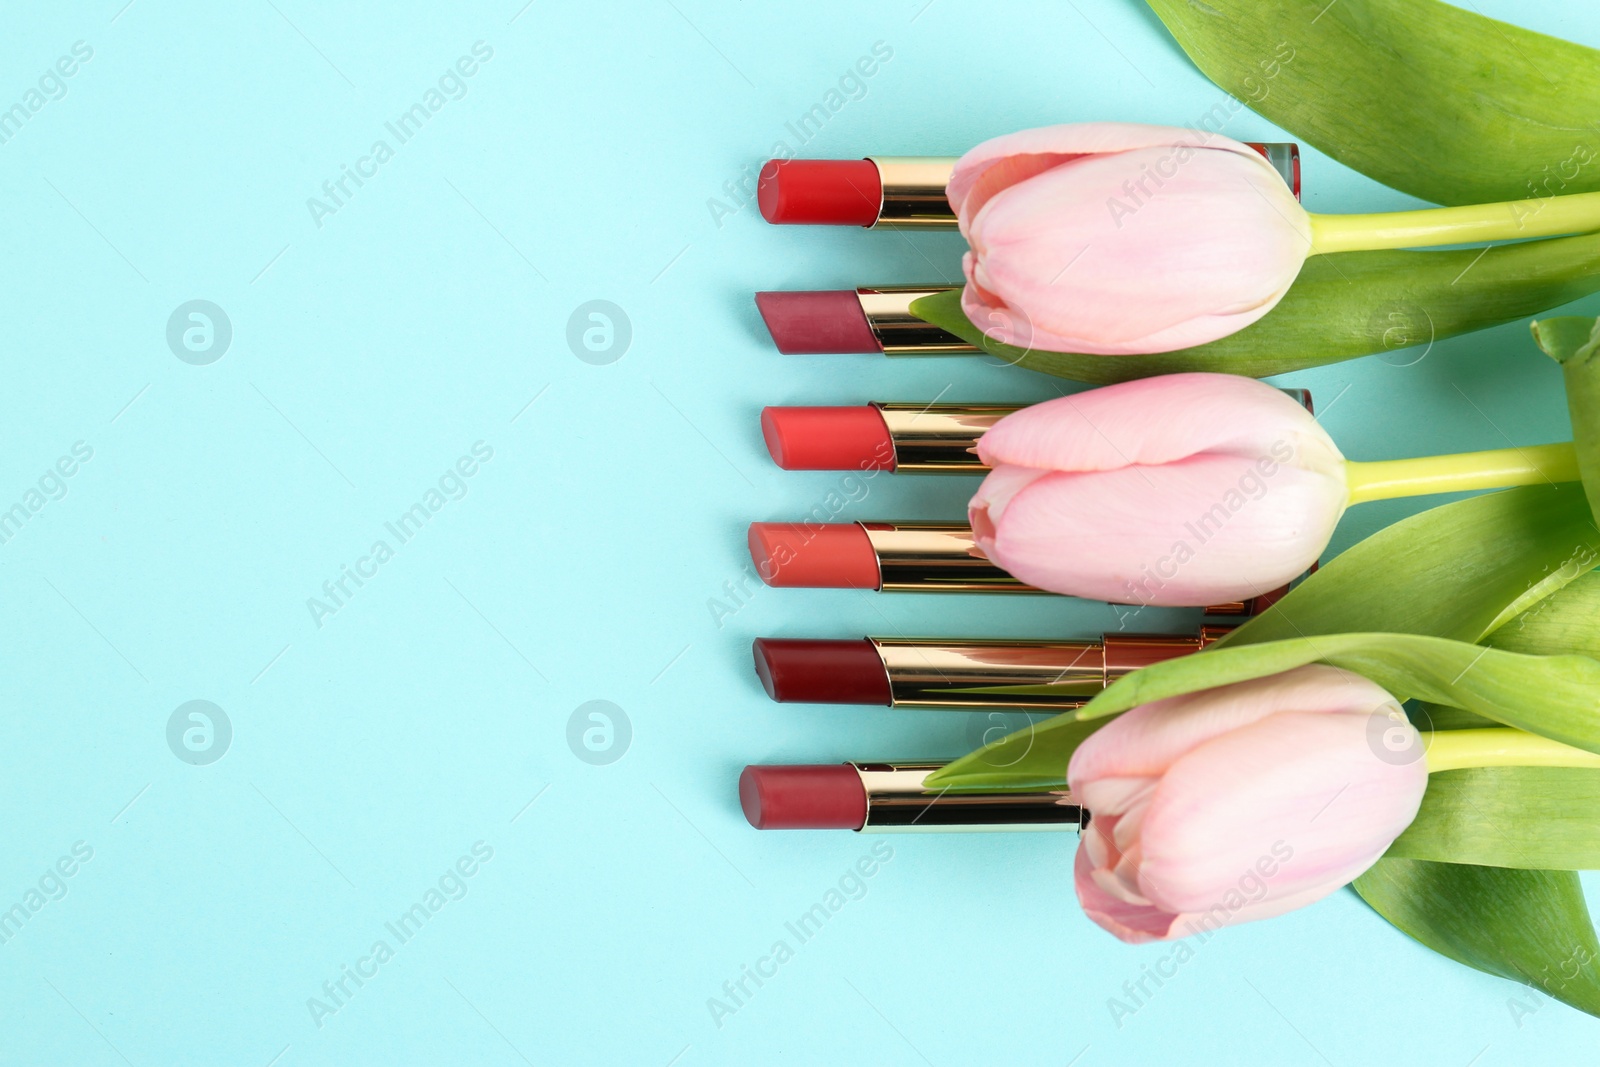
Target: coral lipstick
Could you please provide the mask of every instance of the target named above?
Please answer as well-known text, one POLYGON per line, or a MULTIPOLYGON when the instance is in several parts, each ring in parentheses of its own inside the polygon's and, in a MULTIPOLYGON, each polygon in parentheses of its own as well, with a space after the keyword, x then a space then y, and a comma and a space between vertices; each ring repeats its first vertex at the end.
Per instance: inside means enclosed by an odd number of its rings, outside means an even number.
MULTIPOLYGON (((761 169, 756 196, 762 216, 770 223, 850 226, 907 229, 955 229, 957 221, 944 192, 956 161, 954 157, 902 157, 878 156, 855 160, 769 160, 761 169)), ((1291 143, 1251 143, 1252 147, 1271 163, 1298 198, 1300 194, 1299 147, 1291 143)))
POLYGON ((978 553, 970 525, 956 523, 866 522, 831 524, 755 522, 750 525, 748 539, 752 559, 763 582, 774 587, 873 589, 883 591, 1002 592, 1039 592, 1005 573, 978 553))
POLYGON ((871 832, 1030 831, 1049 830, 1082 831, 1090 814, 1065 791, 954 793, 923 788, 926 778, 945 764, 921 761, 917 762, 848 762, 835 764, 746 766, 739 778, 740 805, 750 825, 761 830, 842 829, 871 832))
POLYGON ((1059 711, 1080 708, 1109 684, 1142 667, 1199 651, 1223 637, 1232 627, 1206 626, 1191 635, 1113 633, 1098 641, 868 638, 847 640, 757 638, 753 644, 755 671, 768 695, 776 702, 842 704, 949 710, 1012 708, 1059 711))
POLYGON ((957 288, 951 285, 866 287, 850 290, 796 291, 765 291, 754 294, 757 307, 779 351, 786 354, 856 353, 894 355, 970 355, 979 352, 977 347, 912 315, 909 305, 921 297, 957 288))
MULTIPOLYGON (((831 407, 768 406, 762 410, 760 422, 765 443, 776 464, 784 470, 883 470, 901 473, 940 473, 983 474, 988 470, 975 453, 978 438, 1002 418, 1018 410, 1021 405, 875 402, 863 405, 831 407)), ((1309 391, 1285 388, 1284 392, 1310 411, 1314 408, 1309 391)))
POLYGON ((842 407, 764 407, 760 417, 765 446, 779 467, 786 470, 882 470, 906 473, 984 473, 987 469, 973 452, 978 437, 1002 417, 1019 409, 1017 405, 942 405, 907 403, 876 403, 842 407))
MULTIPOLYGON (((853 523, 750 523, 747 543, 756 572, 767 586, 778 588, 825 588, 874 590, 882 592, 969 592, 1042 593, 1037 588, 1019 581, 983 557, 969 524, 960 523, 862 521, 853 523)), ((1205 614, 1217 616, 1247 616, 1260 613, 1287 592, 1286 586, 1250 600, 1209 606, 1205 614)))

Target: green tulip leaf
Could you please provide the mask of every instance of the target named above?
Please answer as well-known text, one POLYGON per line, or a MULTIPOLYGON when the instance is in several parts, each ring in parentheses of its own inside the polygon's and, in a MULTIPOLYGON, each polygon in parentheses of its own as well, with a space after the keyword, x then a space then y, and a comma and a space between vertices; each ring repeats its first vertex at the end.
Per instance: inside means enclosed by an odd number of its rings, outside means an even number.
POLYGON ((1569 871, 1521 870, 1398 859, 1382 859, 1354 882, 1355 891, 1384 918, 1423 945, 1464 965, 1527 985, 1531 990, 1512 1000, 1513 1015, 1519 1002, 1528 1013, 1539 1009, 1538 995, 1550 996, 1592 1015, 1600 1016, 1600 950, 1577 874, 1569 871))
POLYGON ((1149 0, 1149 5, 1200 70, 1223 89, 1272 122, 1352 168, 1398 190, 1441 204, 1475 204, 1600 189, 1600 52, 1483 17, 1436 0, 1149 0))
MULTIPOLYGON (((1600 753, 1600 718, 1592 710, 1600 705, 1600 662, 1577 655, 1537 656, 1507 652, 1461 641, 1410 634, 1360 633, 1327 635, 1221 648, 1150 665, 1118 680, 1075 714, 1081 720, 1095 720, 1158 700, 1279 673, 1316 662, 1362 674, 1400 699, 1416 698, 1462 708, 1477 715, 1600 753)), ((1024 730, 944 767, 928 779, 929 785, 964 785, 967 773, 1005 761, 1007 743, 1030 733, 1024 730)), ((1055 760, 1056 774, 1064 771, 1067 752, 1061 741, 1075 737, 1052 720, 1038 727, 1027 740, 1037 766, 1055 760)))
POLYGON ((1541 348, 1561 365, 1580 474, 1593 514, 1600 519, 1600 319, 1563 317, 1537 321, 1532 324, 1533 336, 1541 348))
MULTIPOLYGON (((1579 486, 1573 485, 1523 487, 1466 498, 1413 515, 1374 534, 1322 566, 1266 612, 1230 633, 1215 648, 1329 633, 1391 631, 1477 642, 1590 570, 1600 561, 1600 537, 1579 486)), ((1560 650, 1513 648, 1546 653, 1560 650)))
POLYGON ((1539 655, 1570 653, 1600 659, 1600 573, 1590 571, 1518 615, 1488 636, 1485 642, 1502 650, 1539 655))
POLYGON ((967 755, 957 762, 965 765, 952 780, 943 778, 955 765, 948 765, 927 780, 957 792, 964 790, 1015 790, 1044 791, 1065 789, 1067 763, 1081 742, 1111 719, 1081 721, 1069 715, 1057 715, 1045 721, 1012 733, 967 755))
POLYGON ((1433 773, 1417 817, 1385 853, 1386 857, 1533 869, 1600 870, 1600 770, 1550 767, 1488 767, 1433 773))
POLYGON ((1261 377, 1416 346, 1521 319, 1600 291, 1600 236, 1586 235, 1476 249, 1433 251, 1371 251, 1312 256, 1280 304, 1264 318, 1227 337, 1198 347, 1147 355, 1100 356, 1018 348, 988 339, 961 311, 959 289, 938 292, 912 302, 911 313, 1006 362, 1063 378, 1099 384, 1185 371, 1214 371, 1261 377))
MULTIPOLYGON (((1554 645, 1506 644, 1506 651, 1541 654, 1569 652, 1600 657, 1600 574, 1590 582, 1574 582, 1600 562, 1600 532, 1593 527, 1582 492, 1576 485, 1526 487, 1475 496, 1430 509, 1381 530, 1323 566, 1267 612, 1239 628, 1201 657, 1232 647, 1324 634, 1388 631, 1476 642, 1492 631, 1495 641, 1565 636, 1593 618, 1593 644, 1554 645), (1564 597, 1558 592, 1571 582, 1587 594, 1564 597)), ((947 766, 934 777, 957 788, 1013 784, 1055 788, 1064 785, 1067 761, 1084 735, 1070 712, 1013 734, 947 766)), ((1428 709, 1431 723, 1443 728, 1481 726, 1495 722, 1453 707, 1428 709)))
POLYGON ((1460 641, 1411 634, 1361 633, 1335 634, 1220 648, 1147 666, 1117 681, 1077 712, 1079 719, 1093 719, 1165 698, 1275 674, 1316 662, 1342 668, 1366 677, 1402 700, 1415 698, 1462 708, 1490 719, 1595 752, 1600 752, 1600 669, 1600 662, 1578 655, 1539 656, 1513 653, 1460 641))

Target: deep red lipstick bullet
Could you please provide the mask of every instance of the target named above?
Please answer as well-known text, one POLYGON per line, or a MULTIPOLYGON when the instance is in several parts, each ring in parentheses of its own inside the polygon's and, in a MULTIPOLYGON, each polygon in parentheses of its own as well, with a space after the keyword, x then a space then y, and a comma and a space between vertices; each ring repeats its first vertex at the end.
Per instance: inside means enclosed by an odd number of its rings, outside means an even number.
POLYGON ((1232 627, 1215 625, 1187 635, 1111 633, 1099 640, 866 638, 839 640, 757 638, 752 647, 756 673, 768 695, 777 702, 867 705, 960 711, 1000 708, 1063 710, 1081 707, 1107 686, 1132 672, 1155 663, 1200 651, 1227 634, 1232 627))

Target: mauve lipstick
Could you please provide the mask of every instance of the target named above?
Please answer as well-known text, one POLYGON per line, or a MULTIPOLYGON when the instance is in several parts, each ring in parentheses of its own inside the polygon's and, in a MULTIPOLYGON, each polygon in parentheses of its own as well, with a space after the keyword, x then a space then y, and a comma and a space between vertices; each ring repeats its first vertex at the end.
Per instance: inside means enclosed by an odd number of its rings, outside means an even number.
POLYGON ((749 823, 758 830, 838 829, 872 832, 922 832, 1080 830, 1086 826, 1090 814, 1065 791, 1001 792, 953 792, 924 788, 926 778, 945 764, 937 762, 911 761, 792 765, 749 765, 739 776, 740 805, 749 823))
POLYGON ((919 298, 959 287, 950 285, 892 287, 866 287, 850 290, 794 291, 764 291, 754 294, 758 310, 779 352, 786 354, 814 354, 849 353, 916 356, 933 355, 973 355, 979 348, 911 314, 910 304, 919 298))
MULTIPOLYGON (((875 156, 852 160, 771 159, 763 166, 758 180, 757 199, 761 214, 770 223, 850 226, 905 229, 954 229, 958 223, 944 191, 956 162, 954 157, 875 156)), ((1300 194, 1299 147, 1292 143, 1250 143, 1278 172, 1297 198, 1300 194)))

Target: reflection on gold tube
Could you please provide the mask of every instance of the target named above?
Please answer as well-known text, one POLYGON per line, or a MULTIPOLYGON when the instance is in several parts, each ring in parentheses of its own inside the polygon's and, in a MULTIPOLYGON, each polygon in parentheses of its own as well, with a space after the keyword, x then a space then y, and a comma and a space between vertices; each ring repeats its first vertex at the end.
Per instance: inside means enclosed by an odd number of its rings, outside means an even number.
POLYGON ((886 355, 970 355, 979 351, 975 346, 913 315, 910 310, 911 303, 918 298, 957 288, 949 285, 934 286, 864 287, 856 290, 857 299, 872 331, 886 355))
POLYGON ((897 473, 954 473, 981 474, 988 470, 973 450, 979 437, 1003 417, 1018 410, 1017 405, 932 405, 884 402, 874 404, 889 431, 897 473))
POLYGON ((1078 831, 1087 824, 1088 810, 1075 803, 1065 788, 1059 792, 1004 793, 957 793, 923 788, 927 776, 944 765, 937 762, 900 763, 852 763, 861 778, 867 797, 867 816, 861 831, 882 832, 1023 831, 1057 830, 1078 831))
POLYGON ((945 191, 955 162, 947 157, 868 157, 878 169, 882 192, 878 219, 873 228, 914 229, 951 229, 957 225, 945 191))

